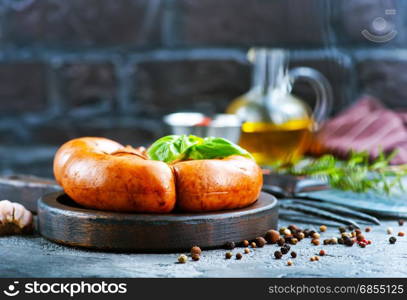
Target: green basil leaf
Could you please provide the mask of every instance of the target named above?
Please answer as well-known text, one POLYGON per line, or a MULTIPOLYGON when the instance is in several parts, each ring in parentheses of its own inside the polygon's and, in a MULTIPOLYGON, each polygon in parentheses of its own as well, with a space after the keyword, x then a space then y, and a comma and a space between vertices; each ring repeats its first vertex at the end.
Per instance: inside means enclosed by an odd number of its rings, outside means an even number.
POLYGON ((147 151, 148 156, 153 160, 157 160, 169 163, 174 161, 183 159, 188 149, 192 146, 198 143, 203 141, 203 139, 192 135, 188 136, 184 135, 181 136, 177 135, 169 135, 159 139, 151 145, 147 151))
POLYGON ((200 160, 198 159, 209 159, 222 158, 227 157, 233 155, 239 155, 254 159, 253 158, 252 155, 247 151, 239 146, 223 138, 213 137, 206 137, 203 142, 195 145, 188 149, 187 157, 190 159, 200 160))
POLYGON ((225 139, 214 137, 202 138, 191 135, 188 136, 184 135, 170 135, 159 139, 151 145, 147 151, 149 157, 153 160, 157 160, 169 163, 180 160, 195 159, 195 160, 204 159, 224 158, 233 155, 241 155, 253 159, 250 153, 237 145, 225 139))

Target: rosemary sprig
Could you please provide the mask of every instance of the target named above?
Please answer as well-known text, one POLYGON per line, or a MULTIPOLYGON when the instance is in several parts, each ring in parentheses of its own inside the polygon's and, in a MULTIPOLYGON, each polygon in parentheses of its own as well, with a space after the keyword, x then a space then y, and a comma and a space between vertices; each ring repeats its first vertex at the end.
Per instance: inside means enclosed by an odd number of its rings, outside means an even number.
POLYGON ((400 190, 404 191, 402 180, 404 176, 407 176, 407 165, 391 166, 390 162, 396 154, 395 151, 387 155, 381 149, 378 157, 373 160, 371 160, 368 152, 350 152, 349 156, 347 160, 340 160, 332 155, 325 155, 319 158, 307 162, 303 161, 291 167, 284 169, 294 175, 319 177, 327 180, 332 187, 343 190, 348 190, 360 193, 369 191, 373 191, 378 193, 391 194, 397 186, 400 190))

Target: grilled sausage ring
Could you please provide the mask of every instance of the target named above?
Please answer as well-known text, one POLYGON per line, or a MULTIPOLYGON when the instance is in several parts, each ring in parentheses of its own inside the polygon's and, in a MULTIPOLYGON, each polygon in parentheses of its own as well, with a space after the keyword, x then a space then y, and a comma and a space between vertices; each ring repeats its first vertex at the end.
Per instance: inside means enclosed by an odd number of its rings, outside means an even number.
POLYGON ((240 156, 232 156, 222 159, 198 160, 183 161, 170 164, 158 161, 150 160, 138 149, 123 145, 105 138, 85 137, 72 140, 61 146, 55 155, 54 164, 54 174, 57 181, 74 201, 83 206, 89 208, 112 211, 166 213, 172 211, 176 204, 178 209, 185 211, 198 212, 240 208, 249 205, 257 200, 262 186, 262 171, 253 160, 240 156))

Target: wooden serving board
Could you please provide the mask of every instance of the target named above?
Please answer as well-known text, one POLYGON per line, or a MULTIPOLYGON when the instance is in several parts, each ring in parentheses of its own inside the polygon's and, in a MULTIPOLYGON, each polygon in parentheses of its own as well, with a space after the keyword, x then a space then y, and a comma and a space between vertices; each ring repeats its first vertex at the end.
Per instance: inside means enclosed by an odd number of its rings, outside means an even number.
POLYGON ((278 216, 278 208, 277 201, 271 194, 261 193, 257 202, 243 209, 206 213, 139 214, 107 212, 82 208, 76 204, 63 192, 56 192, 42 197, 38 203, 38 219, 39 231, 45 238, 65 245, 115 251, 166 252, 188 250, 194 245, 198 245, 202 248, 212 248, 221 247, 227 242, 238 242, 253 239, 259 236, 263 236, 267 230, 277 228, 278 216))

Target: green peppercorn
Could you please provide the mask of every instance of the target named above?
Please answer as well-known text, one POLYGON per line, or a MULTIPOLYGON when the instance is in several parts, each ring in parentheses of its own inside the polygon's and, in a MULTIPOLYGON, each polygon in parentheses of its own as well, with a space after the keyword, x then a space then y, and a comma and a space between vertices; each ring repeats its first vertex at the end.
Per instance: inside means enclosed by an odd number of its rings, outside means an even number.
POLYGON ((178 262, 184 264, 182 263, 186 263, 188 259, 186 255, 182 254, 178 257, 178 262))

